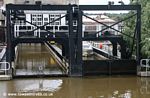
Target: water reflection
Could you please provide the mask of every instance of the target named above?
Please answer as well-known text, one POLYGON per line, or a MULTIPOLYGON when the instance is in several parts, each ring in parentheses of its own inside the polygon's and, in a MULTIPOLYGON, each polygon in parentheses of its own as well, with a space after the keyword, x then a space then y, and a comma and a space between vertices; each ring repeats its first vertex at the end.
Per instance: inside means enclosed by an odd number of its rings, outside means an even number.
MULTIPOLYGON (((149 98, 150 94, 150 88, 149 84, 150 82, 150 78, 132 77, 94 77, 74 78, 69 78, 65 77, 67 78, 49 78, 43 79, 45 78, 39 79, 16 79, 11 81, 1 82, 0 85, 0 92, 5 92, 10 93, 15 92, 13 93, 22 92, 30 93, 37 92, 44 92, 49 93, 51 94, 51 98, 149 98)), ((37 97, 32 96, 24 97, 26 98, 42 98, 37 96, 35 96, 37 97)), ((23 98, 21 97, 16 97, 19 98, 23 98)), ((49 98, 46 96, 45 96, 45 97, 49 98)))
POLYGON ((139 83, 140 89, 140 93, 143 94, 150 94, 150 79, 145 78, 141 78, 139 83))
POLYGON ((23 84, 19 81, 18 83, 16 83, 15 87, 17 87, 17 91, 22 92, 54 92, 60 89, 62 84, 63 83, 61 79, 51 80, 46 80, 40 79, 42 80, 36 80, 32 81, 32 80, 27 81, 23 81, 25 82, 23 83, 27 85, 21 85, 23 84))

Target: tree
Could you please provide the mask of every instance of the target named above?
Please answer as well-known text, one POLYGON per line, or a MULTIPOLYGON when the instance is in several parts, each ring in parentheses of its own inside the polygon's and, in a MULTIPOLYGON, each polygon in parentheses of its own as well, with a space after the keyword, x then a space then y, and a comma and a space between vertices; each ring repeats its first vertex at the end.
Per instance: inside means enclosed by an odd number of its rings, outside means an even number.
POLYGON ((150 2, 149 0, 143 8, 142 21, 142 52, 144 56, 150 57, 150 2))
MULTIPOLYGON (((141 32, 141 42, 142 50, 141 48, 142 56, 143 58, 147 58, 150 57, 150 0, 131 0, 131 4, 141 4, 142 9, 142 13, 141 17, 142 21, 141 29, 142 27, 141 32)), ((126 33, 127 34, 133 36, 134 29, 135 23, 136 18, 134 18, 136 17, 132 18, 127 22, 124 23, 125 27, 124 29, 126 33)), ((131 48, 133 40, 132 39, 125 36, 124 37, 129 44, 130 49, 131 48)), ((130 16, 133 12, 134 11, 130 11, 127 16, 130 16)))

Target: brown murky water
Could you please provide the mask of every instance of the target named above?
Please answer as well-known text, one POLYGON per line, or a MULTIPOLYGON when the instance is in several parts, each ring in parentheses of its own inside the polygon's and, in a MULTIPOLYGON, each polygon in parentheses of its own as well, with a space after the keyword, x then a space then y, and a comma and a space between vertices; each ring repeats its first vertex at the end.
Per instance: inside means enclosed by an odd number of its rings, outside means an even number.
MULTIPOLYGON (((0 81, 0 98, 150 98, 150 78, 145 78, 133 76, 97 76, 95 77, 77 77, 62 77, 36 78, 30 78, 14 79, 10 81, 0 81)), ((18 63, 18 65, 22 65, 17 67, 20 68, 27 68, 25 69, 31 68, 31 69, 39 65, 39 64, 44 65, 44 64, 49 68, 54 65, 56 64, 57 65, 51 57, 45 50, 44 46, 37 45, 33 46, 28 45, 21 50, 25 51, 22 53, 27 55, 19 55, 23 58, 18 58, 20 59, 18 63), (36 61, 37 62, 32 63, 30 62, 32 61, 36 61), (30 66, 28 67, 24 66, 26 65, 30 66), (37 48, 37 47, 42 47, 38 49, 37 48), (28 52, 26 51, 24 50, 28 50, 28 52), (33 56, 33 52, 35 52, 34 54, 33 56), (29 62, 31 63, 26 63, 29 62)))
POLYGON ((9 81, 0 81, 0 93, 1 97, 0 98, 150 98, 150 78, 130 77, 129 76, 123 77, 119 76, 115 77, 107 77, 109 76, 104 77, 96 76, 98 77, 94 77, 74 78, 66 77, 62 78, 46 78, 26 79, 16 79, 9 81))

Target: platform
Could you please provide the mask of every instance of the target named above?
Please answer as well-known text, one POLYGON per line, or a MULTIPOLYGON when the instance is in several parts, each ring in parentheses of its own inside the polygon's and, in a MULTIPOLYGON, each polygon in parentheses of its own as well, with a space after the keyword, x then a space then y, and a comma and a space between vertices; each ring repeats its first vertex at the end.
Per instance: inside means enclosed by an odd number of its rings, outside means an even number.
POLYGON ((10 75, 0 75, 0 80, 11 80, 12 78, 12 76, 10 75))
POLYGON ((50 69, 46 69, 40 72, 41 71, 31 70, 21 69, 17 69, 16 71, 16 75, 14 76, 27 76, 25 75, 30 76, 43 75, 55 76, 56 75, 63 75, 64 73, 60 70, 56 69, 55 71, 55 69, 51 70, 50 69))
POLYGON ((150 76, 150 72, 145 72, 141 71, 136 74, 139 76, 144 76, 145 77, 150 76))

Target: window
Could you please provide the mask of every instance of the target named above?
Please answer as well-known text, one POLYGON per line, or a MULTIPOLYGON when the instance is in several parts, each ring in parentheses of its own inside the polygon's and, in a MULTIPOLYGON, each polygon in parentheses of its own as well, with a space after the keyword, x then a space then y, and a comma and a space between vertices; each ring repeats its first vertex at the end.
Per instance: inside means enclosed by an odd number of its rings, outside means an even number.
POLYGON ((36 22, 32 22, 32 23, 36 25, 36 22))
POLYGON ((73 25, 76 26, 77 25, 77 21, 73 21, 73 25))
POLYGON ((54 19, 54 18, 50 18, 50 22, 55 20, 54 19))
POLYGON ((42 21, 42 18, 37 18, 37 21, 42 21))
MULTIPOLYGON (((61 15, 59 14, 52 14, 54 15, 50 15, 50 22, 51 22, 61 17, 61 15)), ((61 19, 58 20, 50 24, 51 25, 60 25, 61 21, 61 19)))
POLYGON ((56 15, 54 16, 59 18, 60 16, 61 15, 56 15))
POLYGON ((16 20, 15 24, 20 25, 25 25, 25 21, 21 20, 16 20))
POLYGON ((96 31, 96 26, 85 26, 85 31, 96 31))
POLYGON ((39 26, 42 25, 42 19, 43 21, 42 17, 43 18, 42 14, 32 14, 32 23, 39 26))
POLYGON ((44 22, 44 26, 46 24, 48 24, 48 22, 44 22))
POLYGON ((42 25, 42 23, 40 22, 38 22, 37 25, 42 25))
POLYGON ((59 22, 55 22, 55 25, 59 25, 59 22))
POLYGON ((50 17, 54 17, 54 15, 50 15, 50 17))
POLYGON ((48 21, 48 18, 44 18, 44 21, 48 21))

